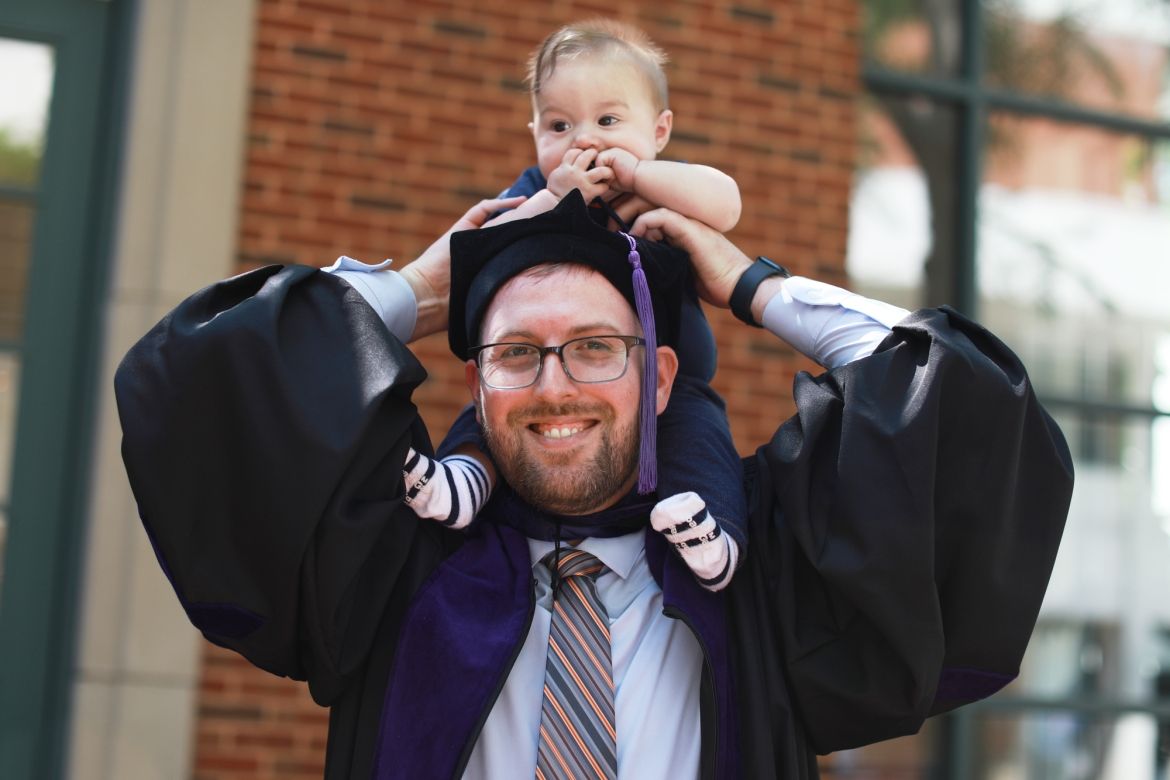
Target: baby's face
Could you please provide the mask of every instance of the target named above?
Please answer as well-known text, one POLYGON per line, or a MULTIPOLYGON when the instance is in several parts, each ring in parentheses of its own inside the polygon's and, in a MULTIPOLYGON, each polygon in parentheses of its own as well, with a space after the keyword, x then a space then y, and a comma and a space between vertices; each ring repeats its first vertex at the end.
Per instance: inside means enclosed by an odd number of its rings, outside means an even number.
POLYGON ((637 66, 621 55, 589 54, 558 63, 550 78, 546 79, 535 102, 532 129, 541 173, 546 177, 561 163, 566 151, 572 148, 593 148, 601 151, 613 147, 624 149, 641 160, 654 159, 669 140, 671 121, 670 110, 658 111, 649 83, 637 66))

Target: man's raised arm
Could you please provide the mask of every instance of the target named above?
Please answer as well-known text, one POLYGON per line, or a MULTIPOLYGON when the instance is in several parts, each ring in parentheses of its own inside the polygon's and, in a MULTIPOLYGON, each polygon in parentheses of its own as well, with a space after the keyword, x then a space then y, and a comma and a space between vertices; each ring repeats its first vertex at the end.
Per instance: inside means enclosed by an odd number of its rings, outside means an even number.
POLYGON ((388 605, 407 601, 430 563, 439 524, 422 524, 402 502, 401 466, 410 447, 430 451, 425 427, 410 396, 427 374, 403 343, 445 328, 449 282, 449 234, 456 230, 479 227, 492 211, 517 201, 486 200, 474 207, 401 274, 345 259, 325 274, 306 266, 266 267, 222 281, 191 295, 151 329, 126 355, 115 376, 115 391, 123 432, 123 456, 144 527, 189 619, 213 642, 236 650, 267 671, 313 682, 313 695, 324 705, 333 701, 362 662, 388 605))
MULTIPOLYGON (((904 309, 858 295, 838 287, 810 279, 773 274, 763 278, 752 291, 749 286, 743 293, 750 296, 750 316, 753 324, 761 325, 822 366, 834 368, 871 354, 895 324, 910 313, 904 309)), ((696 275, 696 286, 701 297, 712 305, 728 309, 737 286, 754 262, 723 235, 698 222, 666 209, 656 209, 639 216, 631 232, 657 240, 666 239, 689 252, 696 275)))

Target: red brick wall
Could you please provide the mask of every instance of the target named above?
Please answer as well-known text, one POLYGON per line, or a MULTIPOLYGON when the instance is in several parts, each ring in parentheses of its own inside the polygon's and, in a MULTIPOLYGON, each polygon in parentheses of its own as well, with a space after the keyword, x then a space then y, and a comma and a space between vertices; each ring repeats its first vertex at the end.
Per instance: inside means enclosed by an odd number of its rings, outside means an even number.
MULTIPOLYGON (((534 157, 528 132, 529 104, 522 85, 525 55, 551 30, 567 21, 607 14, 641 25, 668 52, 675 134, 664 155, 717 166, 738 179, 745 209, 732 238, 749 254, 767 254, 800 273, 843 284, 847 213, 857 134, 860 4, 853 0, 724 2, 693 0, 668 4, 499 1, 261 0, 257 27, 239 244, 240 270, 273 261, 327 264, 342 252, 365 260, 410 260, 478 199, 499 193, 534 157)), ((265 676, 227 652, 207 646, 194 771, 198 778, 312 778, 321 776, 326 717, 300 685, 265 676)), ((722 356, 716 387, 728 400, 735 438, 744 453, 765 439, 790 409, 793 372, 809 366, 772 338, 737 324, 725 311, 710 312, 722 356)), ((461 368, 437 336, 417 346, 431 376, 415 396, 437 439, 465 400, 461 368)))

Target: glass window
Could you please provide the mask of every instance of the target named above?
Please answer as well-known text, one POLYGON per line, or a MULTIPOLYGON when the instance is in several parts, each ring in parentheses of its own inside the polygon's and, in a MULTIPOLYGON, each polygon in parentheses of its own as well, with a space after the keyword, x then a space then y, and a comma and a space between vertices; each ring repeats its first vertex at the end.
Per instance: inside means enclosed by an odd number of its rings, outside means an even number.
POLYGON ((975 757, 976 764, 970 776, 977 778, 1050 778, 1064 780, 1158 780, 1164 777, 1165 759, 1158 747, 1158 734, 1165 724, 1152 714, 1136 712, 1106 715, 1069 710, 1002 714, 980 714, 975 757))
POLYGON ((1152 382, 1153 407, 1163 415, 1154 419, 1151 431, 1151 505, 1153 513, 1162 519, 1163 530, 1170 536, 1170 335, 1163 335, 1158 338, 1154 348, 1154 376, 1152 382))
MULTIPOLYGON (((980 319, 1017 351, 1068 439, 1077 470, 1072 507, 1043 614, 1070 622, 1059 631, 1051 625, 1038 631, 1029 652, 1049 660, 1030 663, 1015 691, 1060 698, 1093 695, 1123 700, 1146 698, 1158 659, 1153 627, 1170 623, 1170 537, 1165 510, 1157 507, 1153 489, 1170 456, 1156 434, 1165 423, 1153 403, 1163 369, 1160 356, 1170 337, 1170 309, 1164 295, 1170 288, 1170 260, 1164 251, 1170 231, 1170 199, 1165 184, 1166 143, 1089 127, 1070 126, 1043 119, 994 115, 979 203, 978 287, 980 319), (1047 687, 1043 680, 1057 674, 1071 675, 1062 688, 1047 687), (1085 654, 1100 659, 1090 686, 1085 654)), ((1050 729, 1057 721, 1050 718, 1036 723, 1050 729)), ((1096 724, 1097 731, 1115 726, 1096 724)))
MULTIPOLYGON (((11 353, 0 352, 0 443, 7 443, 0 447, 0 508, 7 507, 10 495, 12 464, 11 460, 12 452, 11 442, 15 440, 15 433, 17 405, 17 391, 19 386, 20 362, 18 357, 11 353)), ((3 552, 3 535, 0 527, 0 553, 3 552)))
MULTIPOLYGON (((1046 120, 996 116, 979 203, 979 289, 981 318, 1020 352, 1044 395, 1099 405, 1123 405, 1153 410, 1159 344, 1170 334, 1170 311, 1164 291, 1170 289, 1170 259, 1164 251, 1170 231, 1170 190, 1165 185, 1168 144, 1094 128, 1065 126, 1046 120)), ((1096 461, 1101 448, 1090 444, 1083 453, 1096 461)))
POLYGON ((865 56, 870 61, 895 70, 943 76, 954 76, 959 69, 962 56, 960 31, 961 27, 961 3, 957 0, 943 0, 926 4, 915 0, 870 0, 865 4, 864 25, 865 56))
POLYGON ((1045 620, 1038 624, 1031 639, 1028 652, 1022 664, 1020 678, 1008 689, 1011 694, 1030 698, 1071 699, 1097 696, 1116 686, 1115 681, 1120 674, 1119 653, 1120 633, 1115 623, 1089 620, 1045 620))
POLYGON ((36 197, 41 168, 54 70, 53 51, 49 46, 20 40, 0 38, 0 70, 6 77, 0 79, 0 582, 2 586, 13 451, 15 439, 28 270, 32 251, 33 226, 36 216, 36 197))
POLYGON ((1170 6, 1152 0, 983 0, 983 60, 987 85, 1030 95, 1072 102, 1090 108, 1149 119, 1170 117, 1168 44, 1170 40, 1170 6))
POLYGON ((53 51, 46 45, 17 40, 0 38, 0 72, 7 76, 0 80, 0 187, 13 185, 34 186, 38 180, 47 120, 53 72, 53 51))
POLYGON ((24 303, 35 211, 35 203, 29 198, 17 193, 6 193, 0 188, 0 349, 10 348, 23 336, 24 303))
POLYGON ((847 271, 854 290, 913 310, 932 298, 938 304, 945 299, 955 237, 954 195, 951 183, 955 153, 955 110, 919 97, 884 96, 867 99, 861 112, 859 166, 854 178, 847 257, 847 271))

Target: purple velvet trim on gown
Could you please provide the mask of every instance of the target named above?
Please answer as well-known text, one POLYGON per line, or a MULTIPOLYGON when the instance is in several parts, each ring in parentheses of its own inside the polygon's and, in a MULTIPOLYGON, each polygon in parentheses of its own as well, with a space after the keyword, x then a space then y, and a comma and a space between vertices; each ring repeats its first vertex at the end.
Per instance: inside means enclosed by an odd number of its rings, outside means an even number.
MULTIPOLYGON (((384 701, 374 776, 379 779, 453 776, 458 761, 494 702, 492 697, 510 672, 509 664, 526 634, 532 602, 531 563, 526 537, 509 527, 486 521, 478 525, 467 542, 438 568, 420 591, 407 614, 384 701)), ((646 530, 646 555, 651 572, 663 590, 664 606, 680 610, 696 633, 714 684, 717 720, 716 777, 735 777, 738 773, 737 731, 723 598, 700 587, 680 559, 670 553, 660 534, 646 530)))
POLYGON ((1015 679, 1015 675, 1007 675, 971 668, 951 667, 942 669, 935 697, 935 706, 953 707, 985 698, 995 693, 1015 679))
POLYGON ((237 604, 224 602, 191 602, 186 600, 177 586, 166 560, 163 556, 149 525, 143 522, 143 527, 158 562, 192 624, 207 636, 209 640, 222 645, 221 639, 239 639, 249 636, 265 624, 265 618, 237 604))
POLYGON ((443 562, 419 591, 407 614, 384 700, 374 775, 377 779, 451 777, 467 743, 491 704, 494 692, 502 684, 511 658, 525 636, 532 596, 531 561, 525 537, 508 527, 480 522, 461 548, 443 562))

